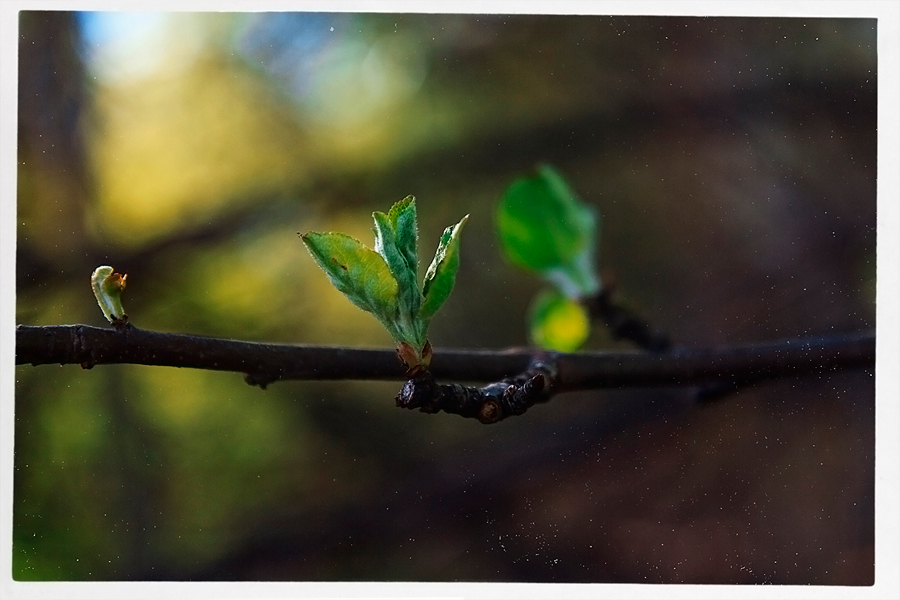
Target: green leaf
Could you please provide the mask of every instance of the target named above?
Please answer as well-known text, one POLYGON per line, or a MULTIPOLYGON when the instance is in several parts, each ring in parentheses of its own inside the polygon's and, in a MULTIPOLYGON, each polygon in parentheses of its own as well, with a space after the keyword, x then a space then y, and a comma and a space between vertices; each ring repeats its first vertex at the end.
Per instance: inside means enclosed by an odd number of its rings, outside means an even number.
POLYGON ((372 313, 384 323, 395 318, 397 308, 398 284, 381 255, 363 245, 353 237, 340 233, 328 233, 308 232, 300 236, 306 247, 318 265, 322 268, 333 285, 358 307, 372 313))
POLYGON ((424 319, 430 319, 441 307, 452 292, 459 263, 459 257, 460 233, 468 218, 467 214, 457 225, 446 228, 443 233, 433 260, 426 273, 423 286, 423 301, 419 314, 424 319))
POLYGON ((600 287, 593 266, 598 220, 594 210, 581 202, 559 174, 549 166, 540 166, 535 176, 515 180, 505 192, 498 209, 497 221, 501 244, 508 259, 519 267, 537 272, 568 296, 574 297, 596 293, 600 287))
POLYGON ((530 337, 533 343, 546 349, 564 352, 574 352, 586 341, 590 331, 590 320, 585 308, 577 301, 567 297, 554 290, 544 290, 533 299, 529 312, 530 337))

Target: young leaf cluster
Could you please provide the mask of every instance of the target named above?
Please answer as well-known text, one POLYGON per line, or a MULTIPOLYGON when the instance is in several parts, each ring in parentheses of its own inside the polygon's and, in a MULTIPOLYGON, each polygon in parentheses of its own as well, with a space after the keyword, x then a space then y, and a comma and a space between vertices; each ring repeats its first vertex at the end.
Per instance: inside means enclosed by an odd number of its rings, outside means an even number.
POLYGON ((529 324, 532 341, 545 348, 568 352, 576 350, 586 340, 589 333, 589 321, 586 311, 578 300, 599 293, 601 286, 593 267, 599 221, 597 214, 591 207, 581 202, 559 173, 550 166, 541 165, 533 176, 516 179, 505 191, 497 212, 497 223, 501 245, 507 258, 514 264, 535 273, 554 287, 536 296, 529 311, 529 324))
POLYGON ((395 204, 387 213, 373 212, 375 238, 374 249, 369 249, 356 239, 341 233, 308 232, 300 236, 310 254, 336 288, 358 307, 373 314, 385 327, 398 345, 398 354, 410 370, 428 368, 431 355, 427 332, 430 321, 451 294, 459 264, 459 237, 468 215, 455 225, 446 228, 421 286, 418 282, 417 223, 415 197, 409 196, 395 204))

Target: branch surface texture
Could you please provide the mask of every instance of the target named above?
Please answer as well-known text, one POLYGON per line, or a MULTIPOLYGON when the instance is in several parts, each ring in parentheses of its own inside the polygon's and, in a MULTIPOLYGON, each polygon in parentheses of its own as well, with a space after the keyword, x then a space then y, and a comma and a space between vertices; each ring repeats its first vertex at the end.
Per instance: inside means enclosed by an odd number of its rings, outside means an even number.
POLYGON ((545 401, 554 393, 586 389, 702 384, 719 381, 738 386, 778 377, 826 373, 844 368, 874 367, 875 361, 875 335, 869 332, 823 337, 813 337, 758 344, 704 348, 677 348, 664 352, 583 352, 570 354, 550 353, 532 349, 488 350, 436 350, 430 371, 409 380, 393 349, 360 349, 326 346, 269 344, 142 330, 129 324, 118 328, 102 328, 85 325, 16 326, 16 364, 80 364, 83 368, 116 363, 206 369, 243 373, 248 383, 262 387, 279 380, 407 380, 396 400, 399 406, 430 412, 446 411, 490 423, 521 413, 536 402, 545 401), (456 384, 439 385, 434 379, 492 383, 480 389, 456 384))

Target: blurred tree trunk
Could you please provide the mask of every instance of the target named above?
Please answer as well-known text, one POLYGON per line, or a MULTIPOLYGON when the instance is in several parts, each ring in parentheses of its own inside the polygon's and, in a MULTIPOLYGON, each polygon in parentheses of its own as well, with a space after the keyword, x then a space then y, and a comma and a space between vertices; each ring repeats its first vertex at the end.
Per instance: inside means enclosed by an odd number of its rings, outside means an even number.
POLYGON ((83 252, 85 245, 84 210, 92 194, 81 127, 86 95, 84 65, 77 51, 78 39, 74 12, 23 11, 20 15, 18 123, 18 226, 19 248, 28 250, 17 260, 17 282, 27 285, 36 274, 29 263, 47 264, 67 260, 83 252))

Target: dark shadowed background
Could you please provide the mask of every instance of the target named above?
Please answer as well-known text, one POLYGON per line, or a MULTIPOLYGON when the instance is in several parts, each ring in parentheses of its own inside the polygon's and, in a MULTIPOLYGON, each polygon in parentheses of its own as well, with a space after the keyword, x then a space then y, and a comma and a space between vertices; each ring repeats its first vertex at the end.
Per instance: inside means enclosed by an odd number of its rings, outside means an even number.
MULTIPOLYGON (((455 292, 430 328, 438 362, 441 348, 501 348, 526 345, 525 311, 541 283, 503 260, 493 215, 505 186, 540 162, 552 163, 602 216, 599 265, 624 302, 685 347, 745 343, 875 328, 877 26, 873 19, 494 16, 379 14, 142 14, 23 12, 20 16, 16 321, 23 324, 106 323, 88 287, 91 271, 103 263, 129 275, 124 307, 138 328, 261 341, 376 347, 392 345, 381 325, 334 290, 298 241, 297 231, 337 229, 371 243, 371 214, 412 193, 418 198, 420 253, 427 265, 442 230, 468 213, 455 292)), ((246 385, 238 374, 116 365, 16 367, 13 576, 21 580, 102 580, 171 579, 872 584, 874 576, 874 381, 872 368, 765 383, 705 405, 694 402, 695 389, 607 390, 564 395, 497 425, 396 409, 397 382, 280 382, 263 391, 246 385)), ((596 327, 588 349, 628 349, 596 327)))

